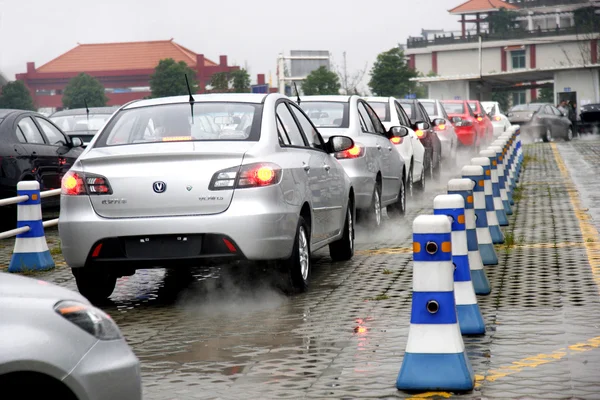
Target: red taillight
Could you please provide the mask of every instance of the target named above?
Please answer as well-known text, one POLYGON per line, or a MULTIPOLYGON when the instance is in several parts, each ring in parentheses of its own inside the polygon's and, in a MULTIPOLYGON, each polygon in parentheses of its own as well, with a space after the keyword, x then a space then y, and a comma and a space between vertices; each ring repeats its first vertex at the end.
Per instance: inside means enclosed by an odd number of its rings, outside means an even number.
POLYGON ((477 120, 478 121, 480 122, 484 120, 483 119, 482 117, 478 117, 477 120))
POLYGON ((95 247, 93 251, 92 256, 94 258, 98 257, 102 248, 102 242, 95 247))
POLYGON ((235 246, 229 240, 225 238, 223 238, 223 241, 226 246, 230 252, 235 253, 237 252, 237 250, 235 246))
POLYGON ((105 178, 97 177, 87 177, 86 182, 87 186, 91 194, 105 194, 110 192, 110 189, 105 178))
POLYGON ((394 144, 401 144, 403 142, 403 138, 401 137, 393 137, 389 140, 394 144))
POLYGON ((420 130, 416 130, 415 133, 418 138, 422 138, 426 136, 426 132, 422 130, 418 129, 420 130))
POLYGON ((342 152, 335 153, 334 156, 338 159, 351 159, 358 158, 364 156, 365 152, 365 148, 355 143, 355 145, 351 148, 342 152))
POLYGON ((434 129, 438 131, 442 131, 446 129, 446 125, 444 124, 441 124, 437 125, 434 129))
POLYGON ((64 195, 68 195, 72 196, 86 194, 83 180, 81 176, 74 172, 68 172, 62 179, 61 189, 62 189, 61 193, 64 195))
POLYGON ((243 167, 235 167, 220 171, 214 174, 209 185, 209 190, 222 190, 238 188, 246 188, 267 186, 277 184, 281 180, 282 172, 281 167, 272 163, 257 163, 241 166, 243 167))
POLYGON ((496 121, 501 121, 501 117, 499 116, 495 116, 494 119, 496 121))

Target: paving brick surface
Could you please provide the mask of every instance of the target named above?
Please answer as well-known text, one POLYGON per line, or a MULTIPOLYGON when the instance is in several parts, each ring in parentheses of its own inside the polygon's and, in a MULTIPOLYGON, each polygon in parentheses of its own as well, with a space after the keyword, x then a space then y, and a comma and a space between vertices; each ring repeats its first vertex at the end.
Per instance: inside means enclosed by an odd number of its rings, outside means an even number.
MULTIPOLYGON (((311 291, 291 298, 283 296, 271 286, 267 275, 238 268, 198 268, 191 283, 162 270, 143 270, 130 277, 120 279, 110 304, 104 307, 117 322, 142 363, 144 399, 335 398, 405 398, 411 395, 395 390, 395 381, 401 365, 408 332, 412 281, 411 228, 414 216, 431 212, 433 196, 444 193, 446 180, 455 175, 448 173, 422 197, 413 200, 406 218, 397 221, 387 220, 380 232, 359 231, 357 241, 358 254, 348 263, 332 263, 326 251, 317 255, 311 291)), ((468 354, 479 382, 473 392, 452 397, 481 398, 600 399, 600 302, 596 262, 589 262, 594 237, 588 226, 598 226, 600 210, 600 140, 594 138, 564 143, 526 145, 526 163, 513 216, 504 231, 510 243, 497 248, 500 264, 486 269, 493 293, 477 297, 486 323, 486 335, 464 338, 468 354)), ((34 276, 76 290, 73 278, 59 254, 55 254, 57 269, 34 276)), ((0 241, 0 264, 7 266, 13 241, 0 241)), ((46 232, 50 247, 58 249, 59 241, 56 229, 46 232)))

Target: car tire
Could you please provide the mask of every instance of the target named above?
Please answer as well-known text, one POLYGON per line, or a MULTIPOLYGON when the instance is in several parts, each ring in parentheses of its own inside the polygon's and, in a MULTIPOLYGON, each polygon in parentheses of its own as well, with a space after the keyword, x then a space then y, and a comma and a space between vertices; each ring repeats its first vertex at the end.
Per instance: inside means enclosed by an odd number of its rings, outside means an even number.
POLYGON ((406 212, 406 190, 405 181, 401 178, 401 184, 399 190, 398 201, 395 203, 387 206, 387 211, 389 216, 404 216, 406 212))
POLYGON ((423 165, 421 169, 420 179, 418 183, 417 183, 415 187, 418 192, 425 192, 426 187, 425 170, 425 165, 423 165))
POLYGON ((279 266, 285 277, 284 290, 289 293, 298 293, 306 291, 309 285, 311 272, 310 229, 304 218, 300 216, 298 222, 291 256, 287 259, 279 262, 279 266))
POLYGON ((365 221, 368 226, 373 228, 377 228, 381 226, 382 220, 381 192, 381 186, 379 182, 376 182, 374 189, 370 206, 366 209, 359 210, 359 220, 365 221))
POLYGON ((345 219, 343 236, 338 240, 330 244, 329 247, 330 256, 333 261, 346 261, 352 258, 354 254, 354 242, 355 238, 354 223, 354 206, 350 200, 349 200, 345 219))
POLYGON ((435 165, 434 152, 432 149, 430 154, 429 152, 427 159, 428 159, 428 178, 433 180, 434 178, 435 180, 435 165))
POLYGON ((571 141, 573 138, 573 131, 572 127, 569 127, 567 131, 567 134, 565 138, 565 141, 571 141))
POLYGON ((77 286, 79 292, 91 302, 96 304, 104 302, 108 299, 115 289, 117 277, 109 273, 105 270, 87 267, 81 268, 72 268, 72 272, 75 278, 77 286))
POLYGON ((413 170, 413 163, 411 160, 411 166, 410 168, 408 177, 406 181, 408 186, 406 188, 407 196, 411 198, 414 197, 414 193, 413 170))
POLYGON ((552 136, 550 128, 547 128, 545 133, 542 139, 543 139, 543 142, 550 142, 552 140, 552 136))

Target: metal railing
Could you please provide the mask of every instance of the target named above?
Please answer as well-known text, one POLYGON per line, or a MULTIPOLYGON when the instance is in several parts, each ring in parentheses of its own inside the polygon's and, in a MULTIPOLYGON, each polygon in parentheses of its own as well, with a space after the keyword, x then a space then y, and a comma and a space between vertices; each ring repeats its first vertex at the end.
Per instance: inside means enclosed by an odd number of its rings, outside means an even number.
MULTIPOLYGON (((17 204, 29 200, 29 195, 21 195, 13 197, 10 198, 0 199, 0 206, 3 206, 17 204)), ((24 226, 22 227, 3 232, 0 233, 0 239, 4 239, 8 238, 27 232, 31 229, 29 226, 24 226)), ((61 189, 54 189, 40 192, 40 199, 56 196, 61 194, 61 189)), ((59 219, 57 218, 51 220, 43 221, 43 228, 57 226, 59 219)))

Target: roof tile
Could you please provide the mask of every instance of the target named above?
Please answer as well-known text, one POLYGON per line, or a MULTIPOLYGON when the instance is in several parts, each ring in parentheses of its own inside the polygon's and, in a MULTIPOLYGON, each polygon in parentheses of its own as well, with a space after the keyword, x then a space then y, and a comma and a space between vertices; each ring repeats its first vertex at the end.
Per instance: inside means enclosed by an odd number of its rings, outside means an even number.
POLYGON ((518 10, 519 7, 501 0, 469 0, 464 3, 450 10, 449 9, 450 14, 464 14, 482 12, 486 12, 492 9, 496 9, 505 8, 508 10, 518 10))

